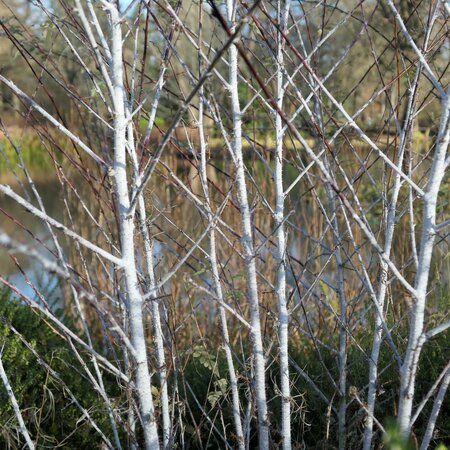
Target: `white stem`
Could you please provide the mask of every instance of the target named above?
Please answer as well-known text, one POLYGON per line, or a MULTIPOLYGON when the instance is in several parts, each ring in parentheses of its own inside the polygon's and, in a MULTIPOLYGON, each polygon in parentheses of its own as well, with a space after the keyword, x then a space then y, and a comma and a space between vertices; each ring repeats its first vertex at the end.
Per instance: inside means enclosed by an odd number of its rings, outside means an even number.
POLYGON ((152 318, 158 368, 158 373, 160 380, 161 405, 163 424, 163 445, 164 449, 169 449, 171 445, 172 433, 172 425, 170 417, 170 409, 168 391, 168 381, 164 350, 163 333, 161 324, 160 309, 159 301, 157 297, 156 285, 153 264, 153 245, 149 231, 146 222, 146 216, 144 200, 141 195, 138 201, 140 228, 143 234, 144 244, 146 259, 147 273, 149 277, 151 298, 150 297, 151 304, 152 318))
POLYGON ((431 261, 435 238, 436 213, 439 190, 445 171, 445 161, 450 139, 450 96, 448 92, 442 102, 442 111, 439 130, 436 140, 436 148, 430 173, 423 200, 424 204, 418 268, 415 281, 415 294, 410 316, 410 325, 407 349, 401 371, 400 395, 399 399, 398 424, 402 435, 408 435, 410 431, 411 417, 418 363, 422 347, 421 342, 423 333, 428 282, 431 268, 431 261))
MULTIPOLYGON (((378 294, 376 300, 378 311, 375 317, 374 335, 371 356, 369 362, 369 386, 367 403, 368 415, 366 418, 366 425, 364 433, 363 450, 370 450, 372 441, 375 406, 377 390, 378 370, 378 360, 381 347, 383 333, 384 309, 385 300, 388 284, 388 275, 389 267, 385 261, 381 261, 380 267, 379 286, 378 294)), ((401 179, 398 173, 394 173, 394 182, 392 196, 388 206, 387 220, 385 230, 385 235, 384 252, 390 258, 393 243, 394 231, 397 219, 397 205, 401 187, 401 179)), ((397 166, 400 170, 403 164, 407 138, 411 122, 411 117, 413 116, 417 90, 420 76, 422 71, 420 65, 416 72, 411 93, 408 100, 406 119, 401 132, 397 166)), ((427 38, 424 45, 426 48, 427 42, 427 38)))
POLYGON ((430 443, 441 406, 444 400, 445 395, 450 383, 450 366, 447 370, 437 395, 435 399, 430 417, 420 449, 421 450, 426 450, 430 443))
POLYGON ((336 246, 335 257, 337 269, 339 304, 339 396, 340 394, 338 421, 339 449, 345 450, 346 444, 346 425, 347 403, 347 324, 347 304, 344 286, 344 265, 341 253, 341 235, 339 229, 339 224, 337 218, 338 209, 336 203, 336 198, 332 191, 328 186, 330 204, 332 215, 332 226, 335 244, 336 246))
POLYGON ((417 419, 420 415, 424 407, 436 390, 446 375, 448 370, 450 370, 450 361, 444 368, 440 375, 438 377, 435 382, 429 390, 425 397, 417 407, 413 416, 412 417, 411 422, 411 426, 413 426, 417 419))
POLYGON ((80 138, 75 135, 55 119, 36 102, 19 88, 11 81, 7 79, 0 74, 0 81, 7 85, 16 95, 36 110, 46 119, 56 127, 59 131, 65 135, 70 139, 99 164, 105 167, 107 166, 104 160, 92 151, 80 138))
MULTIPOLYGON (((245 172, 242 148, 242 123, 239 98, 237 74, 238 70, 238 51, 234 43, 229 47, 229 79, 233 126, 233 148, 236 164, 236 177, 243 233, 241 241, 244 249, 244 257, 247 274, 247 282, 252 330, 253 351, 255 374, 255 389, 258 423, 259 450, 269 450, 269 428, 266 393, 264 352, 263 348, 259 308, 258 287, 256 265, 256 260, 253 245, 253 237, 251 219, 245 177, 245 172)), ((238 2, 227 0, 227 12, 228 20, 231 25, 231 33, 234 33, 235 15, 238 2)))
MULTIPOLYGON (((279 317, 279 340, 281 395, 281 429, 283 450, 288 450, 292 449, 291 438, 291 401, 289 371, 288 333, 289 327, 289 316, 286 295, 286 238, 284 220, 284 206, 285 194, 283 186, 283 139, 284 135, 283 122, 281 116, 275 112, 275 136, 276 140, 275 159, 275 189, 276 195, 275 218, 277 246, 275 256, 278 268, 277 272, 276 293, 278 301, 279 317)), ((277 32, 277 107, 282 109, 285 90, 283 73, 284 59, 284 40, 280 32, 277 32)), ((290 6, 290 0, 286 0, 282 9, 280 0, 277 1, 278 21, 282 30, 286 33, 290 6)))
POLYGON ((19 423, 19 429, 23 436, 29 449, 34 450, 35 448, 34 444, 30 436, 26 426, 24 422, 20 408, 12 388, 10 384, 2 362, 2 350, 0 353, 0 376, 2 380, 6 390, 9 398, 13 407, 14 412, 19 423))
MULTIPOLYGON (((245 444, 241 416, 241 408, 239 398, 237 379, 231 348, 226 313, 223 305, 224 301, 219 272, 217 257, 215 228, 211 227, 209 235, 210 239, 209 257, 211 264, 215 294, 219 303, 219 316, 229 377, 231 389, 232 399, 233 418, 234 422, 237 442, 239 450, 245 450, 245 444)), ((200 143, 201 157, 200 174, 203 190, 205 196, 208 221, 210 224, 214 219, 211 206, 208 184, 206 155, 207 147, 204 131, 203 118, 203 86, 199 93, 198 124, 200 143)), ((200 69, 202 60, 201 52, 199 50, 200 69)), ((201 30, 198 35, 201 36, 201 30)))
POLYGON ((62 224, 35 207, 13 191, 9 186, 0 184, 0 191, 14 200, 35 216, 55 228, 63 232, 67 236, 102 257, 113 263, 119 267, 121 267, 123 263, 122 259, 112 255, 66 227, 62 224))
MULTIPOLYGON (((80 0, 75 0, 76 7, 76 11, 79 16, 88 38, 92 49, 94 52, 96 61, 99 67, 102 74, 103 79, 108 88, 109 93, 114 103, 114 95, 115 97, 114 87, 107 69, 103 56, 100 51, 98 44, 93 32, 89 21, 86 16, 80 0)), ((105 48, 107 56, 111 57, 108 46, 105 48)))
MULTIPOLYGON (((153 329, 158 367, 158 373, 160 381, 160 386, 161 406, 163 427, 163 448, 168 450, 171 446, 172 432, 172 425, 170 417, 170 409, 168 391, 168 385, 167 372, 164 349, 163 334, 161 323, 159 304, 153 264, 153 240, 147 222, 147 216, 143 193, 138 196, 138 210, 139 224, 144 243, 144 250, 147 276, 148 280, 152 315, 153 329)), ((128 147, 130 151, 132 159, 135 178, 135 185, 139 185, 140 181, 137 155, 133 132, 133 127, 129 117, 130 111, 127 111, 127 127, 128 147)), ((159 100, 159 96, 152 105, 156 108, 159 100)))
POLYGON ((121 22, 118 11, 114 4, 110 4, 109 11, 111 16, 112 62, 113 95, 114 113, 114 184, 120 224, 120 239, 128 302, 131 341, 135 351, 135 365, 136 387, 142 419, 142 424, 146 450, 155 450, 160 449, 153 400, 151 390, 151 380, 148 365, 143 312, 143 297, 139 288, 135 258, 134 229, 133 216, 130 212, 130 202, 127 178, 126 141, 125 88, 123 84, 122 37, 121 22))

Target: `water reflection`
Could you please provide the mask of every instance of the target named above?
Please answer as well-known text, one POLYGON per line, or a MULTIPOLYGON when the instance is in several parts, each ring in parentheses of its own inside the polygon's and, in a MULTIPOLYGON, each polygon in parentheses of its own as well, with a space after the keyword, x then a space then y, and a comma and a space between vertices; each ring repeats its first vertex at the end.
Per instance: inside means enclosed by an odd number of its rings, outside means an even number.
MULTIPOLYGON (((204 193, 198 171, 198 161, 194 158, 178 158, 167 156, 151 180, 146 191, 147 220, 155 240, 154 263, 157 278, 161 279, 174 267, 201 235, 207 225, 206 219, 193 204, 175 179, 175 175, 200 201, 204 201, 204 193)), ((290 191, 286 203, 290 272, 297 277, 289 279, 289 284, 307 291, 319 274, 325 284, 333 284, 336 273, 334 258, 330 258, 334 247, 334 238, 321 209, 329 203, 323 184, 317 178, 305 179, 290 191)), ((119 251, 114 202, 109 186, 94 170, 81 176, 79 172, 67 170, 64 194, 54 173, 46 181, 38 174, 36 187, 42 198, 48 215, 63 223, 90 241, 114 254, 119 251)), ((236 192, 234 188, 234 167, 227 157, 209 160, 207 168, 211 205, 215 212, 225 202, 220 218, 227 226, 221 226, 216 238, 223 279, 230 296, 238 303, 246 289, 245 280, 245 268, 239 254, 242 250, 240 241, 241 223, 236 192)), ((274 232, 275 228, 273 215, 269 206, 275 204, 273 181, 268 169, 272 168, 274 161, 264 164, 254 158, 247 161, 249 198, 251 199, 255 246, 258 250, 258 268, 263 276, 262 302, 265 306, 273 303, 276 268, 274 232)), ((47 258, 53 259, 53 245, 49 231, 44 223, 3 195, 0 199, 0 208, 4 211, 0 228, 12 238, 35 249, 47 258)), ((95 257, 74 245, 64 247, 66 259, 87 290, 111 292, 113 269, 99 264, 95 257)), ((182 301, 187 290, 184 276, 186 272, 202 285, 211 285, 211 270, 207 256, 209 243, 206 237, 164 289, 178 301, 182 301)), ((43 271, 39 262, 21 254, 18 258, 20 266, 34 283, 46 293, 56 286, 57 280, 43 271)), ((4 250, 0 247, 0 273, 5 276, 27 295, 36 296, 13 260, 4 250)), ((358 192, 369 221, 373 219, 375 227, 380 220, 381 206, 380 187, 362 184, 364 191, 358 192)), ((383 164, 374 157, 366 155, 370 163, 370 174, 381 183, 383 164)), ((367 246, 361 233, 356 228, 354 238, 362 257, 370 258, 371 247, 367 246)), ((289 186, 297 177, 302 168, 286 163, 284 185, 289 186)), ((359 263, 353 252, 351 242, 344 239, 342 243, 357 268, 359 263)), ((31 191, 26 195, 17 182, 12 189, 38 206, 31 191)), ((349 290, 357 292, 361 281, 355 276, 346 280, 349 290)), ((142 244, 137 228, 136 241, 138 249, 142 244)), ((65 239, 59 234, 63 247, 65 239)), ((295 289, 294 302, 299 293, 295 289)), ((312 167, 309 176, 315 175, 312 167)))
MULTIPOLYGON (((0 198, 0 208, 3 212, 0 224, 0 228, 15 241, 25 245, 35 250, 44 257, 51 260, 55 259, 52 253, 54 246, 49 231, 45 224, 27 211, 13 200, 3 195, 0 198)), ((43 270, 36 258, 21 254, 13 257, 2 247, 0 247, 0 274, 5 277, 23 293, 32 298, 36 298, 37 294, 31 285, 33 285, 41 292, 45 292, 47 298, 49 294, 57 297, 57 279, 43 270)), ((56 180, 50 178, 45 181, 36 182, 35 185, 44 205, 47 214, 59 221, 63 220, 56 180)), ((17 183, 10 186, 17 193, 30 201, 35 207, 39 206, 30 188, 25 192, 22 186, 17 183)))

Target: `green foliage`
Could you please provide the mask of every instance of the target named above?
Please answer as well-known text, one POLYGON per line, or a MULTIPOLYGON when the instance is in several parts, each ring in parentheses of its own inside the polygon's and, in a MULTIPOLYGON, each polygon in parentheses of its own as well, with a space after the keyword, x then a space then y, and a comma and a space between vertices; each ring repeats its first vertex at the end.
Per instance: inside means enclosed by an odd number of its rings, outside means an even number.
MULTIPOLYGON (((185 416, 187 433, 192 437, 192 444, 196 449, 201 438, 203 445, 208 441, 219 448, 224 444, 211 430, 211 426, 194 400, 194 396, 208 416, 216 418, 215 426, 221 430, 224 423, 233 430, 230 387, 224 352, 213 350, 208 346, 208 340, 185 351, 182 358, 183 375, 180 381, 185 380, 193 391, 185 390, 184 399, 192 414, 185 416), (199 435, 193 431, 199 429, 199 435)), ((337 448, 338 428, 337 420, 333 412, 326 413, 328 406, 312 387, 291 368, 291 394, 293 401, 291 420, 293 442, 301 443, 309 449, 337 448)), ((394 362, 390 347, 384 342, 379 358, 379 366, 385 368, 380 372, 378 400, 375 414, 388 431, 385 436, 375 431, 374 441, 377 449, 383 447, 392 450, 409 450, 411 444, 400 437, 393 419, 389 419, 398 401, 397 387, 399 382, 398 368, 394 362)), ((322 346, 320 355, 309 339, 304 338, 292 343, 288 352, 297 364, 313 376, 314 383, 332 402, 331 406, 337 407, 339 399, 328 373, 336 380, 338 372, 337 356, 322 346)), ((444 333, 428 344, 426 360, 420 366, 416 387, 417 398, 423 398, 446 363, 447 359, 449 333, 444 333)), ((267 396, 270 400, 271 438, 275 446, 281 442, 279 366, 274 354, 267 368, 267 396)), ((370 332, 356 336, 360 347, 349 345, 348 386, 363 386, 367 383, 368 361, 361 349, 371 350, 372 338, 370 332)), ((352 402, 348 393, 347 449, 351 450, 360 448, 365 417, 356 401, 352 402)), ((450 409, 448 400, 443 404, 436 428, 436 433, 442 441, 449 438, 450 409)), ((415 423, 414 434, 420 439, 423 435, 432 406, 432 402, 424 408, 423 415, 415 423)), ((324 327, 324 334, 317 338, 334 348, 338 337, 324 327)), ((243 382, 238 387, 242 405, 246 404, 247 391, 243 382)), ((257 446, 256 422, 252 421, 251 445, 257 446)), ((406 330, 399 330, 398 348, 400 352, 404 352, 404 343, 401 336, 406 334, 406 330)), ((240 366, 238 376, 238 383, 251 373, 240 366)), ((363 402, 366 394, 362 390, 359 395, 363 402)), ((244 346, 243 352, 249 354, 251 349, 244 346)), ((373 322, 366 327, 373 330, 373 322)))
POLYGON ((215 359, 213 355, 209 354, 202 345, 196 345, 193 350, 192 357, 195 363, 199 362, 203 367, 207 369, 210 374, 217 378, 212 384, 211 389, 207 395, 207 399, 212 409, 216 404, 222 397, 226 395, 228 387, 228 382, 226 378, 220 378, 219 368, 217 364, 218 360, 215 359))
MULTIPOLYGON (((19 147, 23 161, 29 170, 46 172, 45 171, 53 168, 53 163, 47 152, 43 147, 41 142, 33 134, 26 134, 19 147)), ((0 174, 5 174, 10 173, 10 165, 14 170, 18 170, 19 159, 16 151, 8 140, 5 138, 0 140, 0 174)))
MULTIPOLYGON (((155 118, 154 125, 155 126, 163 129, 167 127, 167 123, 166 119, 160 116, 156 116, 155 118)), ((148 126, 149 120, 147 117, 141 116, 140 120, 139 121, 139 128, 142 132, 146 130, 148 126)))
POLYGON ((445 445, 441 443, 440 445, 439 443, 435 450, 448 450, 448 447, 445 445))
MULTIPOLYGON (((54 448, 64 440, 64 448, 98 448, 101 441, 79 409, 74 405, 66 389, 61 382, 53 378, 48 370, 36 360, 36 356, 25 346, 18 334, 12 332, 12 326, 31 347, 59 376, 81 404, 85 407, 106 435, 112 435, 106 409, 103 401, 85 378, 83 371, 70 348, 42 318, 30 308, 12 297, 8 291, 4 290, 0 292, 0 345, 3 349, 2 360, 28 429, 33 438, 38 441, 38 448, 54 448)), ((9 444, 14 448, 21 448, 21 443, 14 441, 20 438, 20 434, 15 432, 17 425, 16 418, 5 390, 0 384, 0 448, 7 448, 9 444)), ((104 376, 106 390, 114 396, 118 390, 116 380, 104 376)))
POLYGON ((383 440, 386 450, 414 450, 414 446, 412 442, 401 434, 393 419, 389 419, 389 425, 387 426, 385 435, 383 436, 383 440))

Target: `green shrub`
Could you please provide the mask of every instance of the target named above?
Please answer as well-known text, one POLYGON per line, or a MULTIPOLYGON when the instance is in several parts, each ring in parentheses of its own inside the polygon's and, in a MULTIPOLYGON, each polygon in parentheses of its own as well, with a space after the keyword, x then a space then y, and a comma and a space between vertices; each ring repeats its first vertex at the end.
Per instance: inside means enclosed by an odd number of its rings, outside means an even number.
MULTIPOLYGON (((81 404, 87 409, 102 431, 111 439, 112 435, 105 404, 85 377, 83 370, 66 342, 42 318, 26 305, 12 297, 8 291, 4 290, 0 292, 0 348, 3 347, 2 360, 11 385, 22 412, 24 420, 33 440, 37 440, 37 448, 55 448, 64 441, 64 448, 82 449, 99 447, 101 439, 77 407, 73 403, 66 389, 61 382, 51 376, 50 371, 37 362, 35 355, 24 344, 18 334, 12 332, 12 326, 30 344, 32 349, 55 371, 81 404)), ((0 384, 0 448, 21 448, 24 443, 15 441, 22 437, 17 432, 17 422, 11 405, 4 388, 0 384)), ((119 394, 116 380, 105 375, 104 379, 105 387, 112 398, 119 394)))

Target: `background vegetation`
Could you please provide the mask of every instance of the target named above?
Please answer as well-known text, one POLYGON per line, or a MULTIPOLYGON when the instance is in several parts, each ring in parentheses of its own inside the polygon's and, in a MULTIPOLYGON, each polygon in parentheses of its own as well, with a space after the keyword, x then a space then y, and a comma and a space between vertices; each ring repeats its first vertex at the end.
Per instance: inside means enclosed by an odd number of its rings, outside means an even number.
MULTIPOLYGON (((287 281, 292 449, 361 448, 367 420, 368 375, 377 317, 373 296, 383 283, 380 254, 341 200, 344 196, 381 244, 385 245, 396 174, 385 158, 397 163, 400 152, 405 152, 399 168, 423 190, 427 187, 438 139, 442 100, 386 2, 342 0, 337 2, 292 2, 285 51, 285 71, 290 77, 282 108, 306 142, 288 128, 283 138, 283 176, 287 244, 284 257, 287 281), (306 149, 305 143, 318 153, 341 191, 334 193, 306 149), (342 332, 346 351, 344 392, 340 391, 342 332), (344 403, 345 443, 339 437, 340 404, 344 403), (315 82, 313 72, 334 96, 334 103, 315 82), (359 134, 339 108, 344 108, 364 134, 359 134), (314 91, 306 109, 301 104, 314 91), (382 155, 366 141, 369 137, 382 155)), ((248 323, 251 307, 244 247, 236 159, 228 144, 237 136, 227 80, 229 61, 220 60, 201 91, 193 96, 160 159, 154 159, 169 127, 207 65, 194 44, 202 33, 201 47, 210 60, 229 38, 210 4, 181 1, 135 2, 124 16, 123 81, 134 114, 130 133, 136 143, 136 162, 129 147, 127 173, 130 187, 153 160, 156 168, 144 192, 156 284, 177 269, 142 306, 156 420, 161 433, 163 392, 153 303, 160 312, 172 429, 172 448, 238 448, 239 441, 234 428, 232 389, 209 246, 205 237, 210 221, 206 204, 217 214, 217 256, 231 348, 247 448, 257 448, 259 435, 255 391, 255 355, 248 323), (205 167, 209 194, 202 179, 202 146, 199 134, 200 106, 202 102, 207 148, 205 167), (159 104, 157 80, 164 73, 159 104)), ((129 305, 122 271, 27 213, 4 195, 0 197, 1 281, 6 287, 0 294, 0 355, 35 448, 118 448, 145 448, 145 442, 134 384, 136 371, 128 345, 130 336, 129 305), (41 285, 31 272, 49 273, 41 285), (53 322, 36 304, 57 318, 53 322)), ((0 0, 0 74, 29 94, 26 100, 8 86, 0 81, 0 181, 79 235, 112 254, 120 253, 120 216, 112 173, 90 160, 74 140, 60 134, 30 103, 31 98, 111 166, 114 159, 114 117, 99 61, 111 66, 105 48, 98 59, 75 6, 65 1, 32 2, 0 0)), ((242 29, 240 40, 255 72, 240 57, 238 95, 242 110, 243 151, 257 273, 271 447, 282 448, 279 315, 277 289, 276 192, 275 183, 277 133, 276 114, 255 76, 256 72, 269 92, 276 93, 277 3, 265 0, 242 29)), ((426 299, 425 332, 443 326, 443 331, 427 341, 418 363, 414 409, 427 399, 407 439, 396 428, 401 372, 396 353, 403 358, 407 350, 414 299, 389 268, 383 318, 393 341, 382 335, 379 357, 373 447, 396 450, 420 447, 439 387, 436 382, 448 366, 450 350, 449 312, 450 296, 449 227, 437 231, 426 299)), ((443 87, 448 88, 449 64, 448 15, 439 1, 400 0, 395 3, 413 40, 418 44, 443 87)), ((406 181, 399 189, 390 261, 412 285, 418 272, 417 251, 423 226, 424 203, 406 181)), ((6 391, 0 387, 0 447, 20 449, 25 442, 6 391)), ((141 293, 151 293, 155 283, 146 272, 145 235, 136 217, 136 263, 141 293)), ((446 395, 429 446, 443 450, 450 442, 450 400, 446 395)), ((436 208, 438 223, 449 221, 448 173, 442 180, 436 208)), ((101 27, 109 31, 110 18, 94 0, 101 27)), ((238 2, 238 16, 245 16, 249 4, 238 2)))

